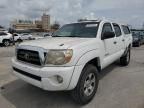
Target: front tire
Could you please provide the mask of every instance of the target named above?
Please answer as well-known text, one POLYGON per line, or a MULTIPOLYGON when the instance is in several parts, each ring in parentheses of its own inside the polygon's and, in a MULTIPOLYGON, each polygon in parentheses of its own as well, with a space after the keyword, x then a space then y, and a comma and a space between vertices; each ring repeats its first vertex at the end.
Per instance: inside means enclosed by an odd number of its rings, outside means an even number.
POLYGON ((3 45, 7 47, 8 46, 10 45, 10 41, 8 40, 4 40, 3 43, 3 45))
POLYGON ((96 67, 92 65, 91 66, 90 64, 86 66, 83 70, 78 83, 76 87, 71 93, 72 97, 74 100, 76 102, 82 105, 86 104, 92 100, 95 95, 96 92, 98 87, 98 81, 99 83, 98 76, 98 71, 96 67))
POLYGON ((130 48, 129 48, 125 56, 121 57, 120 60, 120 64, 123 66, 127 66, 129 64, 130 60, 130 56, 131 56, 130 52, 131 52, 130 48))

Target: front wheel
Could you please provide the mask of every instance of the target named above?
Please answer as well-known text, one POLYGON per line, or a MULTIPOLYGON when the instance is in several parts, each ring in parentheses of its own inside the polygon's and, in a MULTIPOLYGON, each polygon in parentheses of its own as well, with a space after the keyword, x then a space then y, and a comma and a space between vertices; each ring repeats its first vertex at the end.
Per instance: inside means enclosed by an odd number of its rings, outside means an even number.
POLYGON ((98 74, 97 74, 98 72, 96 67, 92 65, 87 65, 83 70, 78 83, 76 87, 72 92, 71 95, 72 93, 72 98, 78 103, 83 105, 86 104, 92 100, 95 95, 96 92, 98 87, 98 82, 99 82, 98 78, 98 74))
POLYGON ((6 47, 10 45, 10 41, 8 40, 4 40, 3 43, 5 47, 6 45, 6 47))
POLYGON ((130 51, 131 53, 130 49, 129 47, 129 49, 126 54, 126 55, 120 58, 120 64, 123 66, 127 66, 129 64, 130 60, 130 51))

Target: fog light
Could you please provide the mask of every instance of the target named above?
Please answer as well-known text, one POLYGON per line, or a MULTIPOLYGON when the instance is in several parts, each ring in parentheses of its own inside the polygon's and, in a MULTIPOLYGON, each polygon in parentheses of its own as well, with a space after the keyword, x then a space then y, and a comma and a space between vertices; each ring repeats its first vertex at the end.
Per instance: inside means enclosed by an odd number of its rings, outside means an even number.
POLYGON ((63 82, 63 78, 62 77, 57 75, 57 79, 58 83, 62 83, 63 82))

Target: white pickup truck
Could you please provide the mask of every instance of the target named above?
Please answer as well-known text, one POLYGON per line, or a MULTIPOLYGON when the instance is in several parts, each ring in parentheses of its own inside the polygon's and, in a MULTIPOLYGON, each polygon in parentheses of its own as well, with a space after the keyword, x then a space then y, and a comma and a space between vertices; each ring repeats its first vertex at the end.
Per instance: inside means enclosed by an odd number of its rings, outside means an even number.
POLYGON ((104 20, 89 20, 75 23, 67 24, 62 27, 54 33, 52 38, 37 40, 26 42, 19 44, 16 48, 16 56, 12 59, 13 73, 18 77, 31 84, 41 88, 45 90, 54 91, 71 91, 72 96, 75 101, 81 104, 86 104, 91 101, 95 94, 96 93, 99 81, 99 75, 102 69, 103 69, 115 61, 119 60, 121 65, 125 66, 129 64, 130 60, 130 52, 132 44, 132 36, 128 26, 119 24, 104 20))

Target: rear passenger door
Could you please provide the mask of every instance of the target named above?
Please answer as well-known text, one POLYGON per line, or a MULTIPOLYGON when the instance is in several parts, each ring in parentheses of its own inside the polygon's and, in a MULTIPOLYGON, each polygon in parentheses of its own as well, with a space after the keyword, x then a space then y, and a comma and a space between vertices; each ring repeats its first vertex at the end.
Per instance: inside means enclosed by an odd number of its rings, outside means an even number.
POLYGON ((125 46, 125 47, 129 47, 127 46, 132 43, 132 35, 129 28, 127 27, 129 26, 122 25, 122 27, 124 34, 125 46))
POLYGON ((116 47, 115 45, 116 49, 117 53, 118 52, 122 50, 124 50, 125 46, 125 42, 124 37, 122 34, 122 33, 121 29, 119 25, 115 23, 113 23, 114 30, 116 35, 115 39, 115 43, 116 47))

